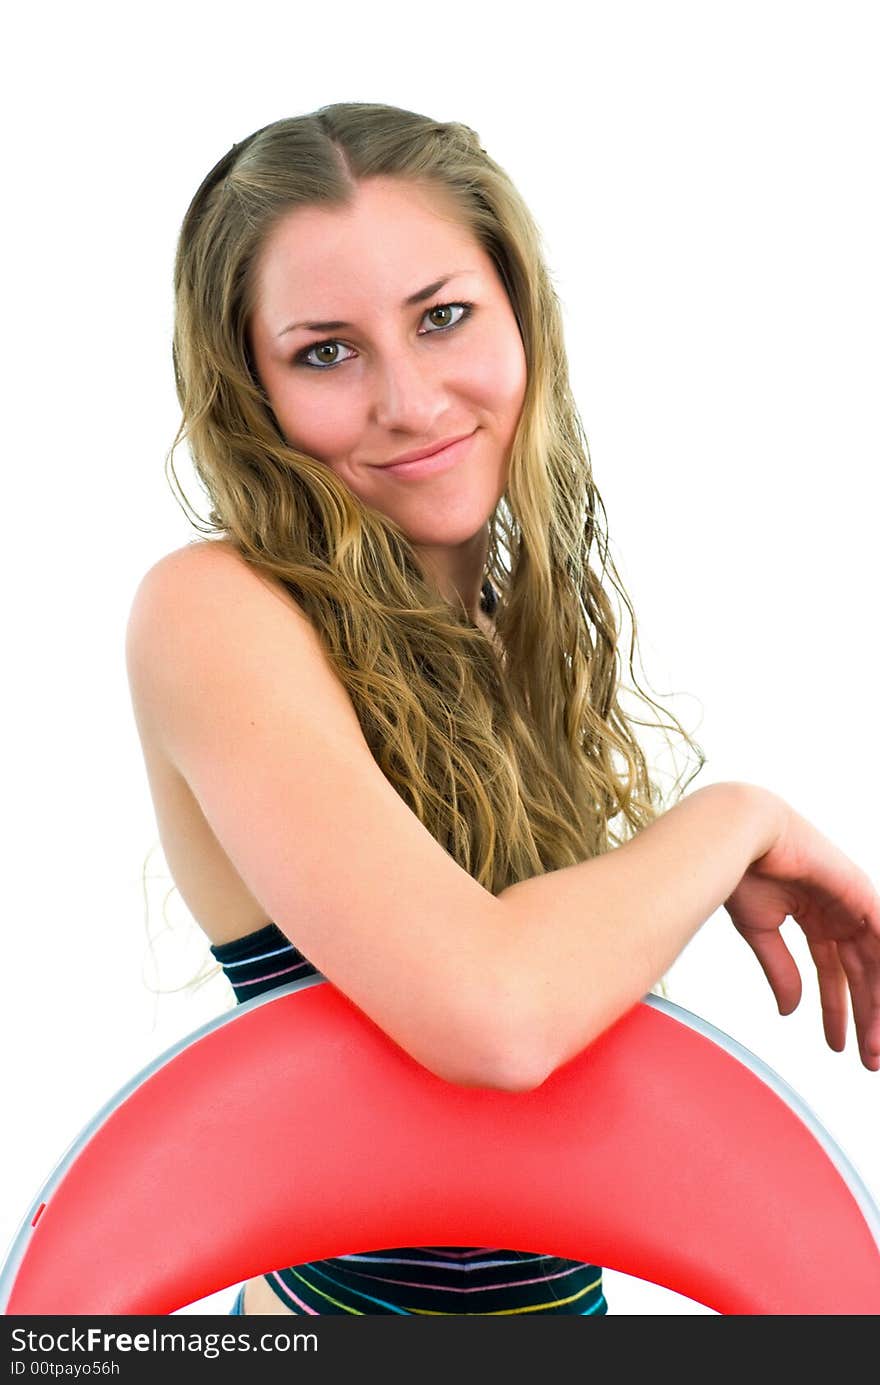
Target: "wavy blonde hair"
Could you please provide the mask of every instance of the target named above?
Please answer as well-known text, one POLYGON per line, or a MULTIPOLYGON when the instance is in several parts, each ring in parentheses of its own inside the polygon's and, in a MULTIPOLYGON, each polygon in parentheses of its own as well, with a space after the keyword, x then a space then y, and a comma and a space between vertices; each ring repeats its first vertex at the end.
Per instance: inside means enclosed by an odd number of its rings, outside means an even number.
MULTIPOLYGON (((634 611, 608 553, 606 513, 593 480, 588 445, 570 389, 559 302, 544 261, 538 228, 515 186, 469 127, 382 104, 352 102, 273 122, 233 146, 201 183, 183 219, 175 258, 173 364, 182 420, 167 460, 177 485, 173 454, 184 439, 212 507, 201 534, 229 539, 245 561, 283 584, 313 623, 357 711, 363 733, 382 771, 418 818, 463 868, 494 894, 515 882, 599 855, 651 823, 668 804, 633 730, 643 722, 622 709, 621 631, 604 584, 609 579, 627 608, 632 627, 628 666, 638 697, 661 710, 640 688, 632 666, 637 634, 634 611), (501 653, 471 619, 427 585, 407 536, 395 523, 366 505, 325 464, 287 444, 254 367, 249 338, 258 254, 277 221, 299 207, 345 208, 363 179, 392 177, 443 196, 496 265, 516 317, 527 361, 527 390, 510 455, 508 485, 491 518, 485 576, 498 594, 496 629, 501 653)), ((706 762, 701 750, 673 715, 658 728, 678 731, 698 759, 683 791, 706 762)))

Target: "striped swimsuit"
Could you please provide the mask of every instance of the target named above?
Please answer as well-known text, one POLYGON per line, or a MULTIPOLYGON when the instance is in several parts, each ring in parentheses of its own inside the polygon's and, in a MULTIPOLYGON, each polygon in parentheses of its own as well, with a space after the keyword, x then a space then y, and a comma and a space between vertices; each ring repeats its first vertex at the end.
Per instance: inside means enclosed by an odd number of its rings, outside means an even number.
MULTIPOLYGON (((504 1248, 441 1247, 399 1248, 345 1255, 272 1271, 264 1278, 286 1306, 296 1314, 501 1315, 538 1313, 596 1315, 607 1313, 600 1268, 576 1261, 504 1248)), ((236 941, 210 946, 240 1002, 318 972, 273 922, 236 941)))

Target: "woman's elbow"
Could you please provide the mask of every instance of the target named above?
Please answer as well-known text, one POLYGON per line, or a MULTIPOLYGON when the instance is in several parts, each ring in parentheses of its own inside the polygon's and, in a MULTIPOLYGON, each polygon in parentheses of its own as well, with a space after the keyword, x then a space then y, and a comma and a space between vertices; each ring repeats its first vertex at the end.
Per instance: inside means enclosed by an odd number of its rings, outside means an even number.
POLYGON ((525 1050, 521 1042, 514 1043, 502 1041, 495 1043, 479 1061, 472 1062, 466 1072, 447 1078, 459 1085, 511 1092, 529 1092, 540 1086, 549 1075, 550 1069, 532 1049, 525 1050))
POLYGON ((550 1073, 546 1065, 536 1063, 532 1054, 524 1055, 519 1047, 501 1041, 476 1051, 471 1049, 467 1054, 457 1049, 454 1062, 450 1053, 446 1052, 442 1059, 427 1063, 422 1059, 422 1065, 443 1081, 455 1086, 513 1092, 524 1092, 533 1090, 542 1084, 550 1073))

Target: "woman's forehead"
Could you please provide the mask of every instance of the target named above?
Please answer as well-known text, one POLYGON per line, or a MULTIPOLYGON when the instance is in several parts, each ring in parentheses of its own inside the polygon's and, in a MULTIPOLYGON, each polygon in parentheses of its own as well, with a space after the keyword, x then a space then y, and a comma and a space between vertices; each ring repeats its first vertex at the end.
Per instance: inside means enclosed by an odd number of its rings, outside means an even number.
POLYGON ((257 304, 274 320, 266 324, 277 335, 295 322, 307 323, 315 330, 340 330, 358 303, 374 302, 381 296, 403 310, 428 295, 429 285, 438 289, 459 278, 484 279, 492 272, 492 262, 468 227, 446 214, 439 214, 410 191, 394 190, 362 197, 353 207, 298 207, 279 220, 269 236, 256 266, 257 304))
POLYGON ((438 193, 391 179, 376 179, 359 186, 351 201, 343 205, 315 204, 294 208, 280 217, 266 238, 260 258, 264 262, 295 256, 300 262, 308 260, 320 263, 349 255, 356 256, 373 251, 400 254, 419 250, 481 248, 470 229, 438 193))

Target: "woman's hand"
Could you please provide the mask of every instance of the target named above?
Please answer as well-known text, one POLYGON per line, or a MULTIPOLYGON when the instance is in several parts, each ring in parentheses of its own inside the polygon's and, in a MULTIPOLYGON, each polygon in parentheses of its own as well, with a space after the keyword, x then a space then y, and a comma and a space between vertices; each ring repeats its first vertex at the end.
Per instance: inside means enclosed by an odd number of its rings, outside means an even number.
POLYGON ((862 1064, 871 1071, 880 1070, 880 897, 865 873, 816 829, 779 798, 781 825, 773 845, 752 863, 724 905, 735 926, 754 951, 772 989, 781 1015, 793 1012, 801 998, 801 975, 779 929, 788 914, 803 928, 817 970, 825 1036, 830 1048, 841 1052, 845 1046, 849 992, 862 1064))

